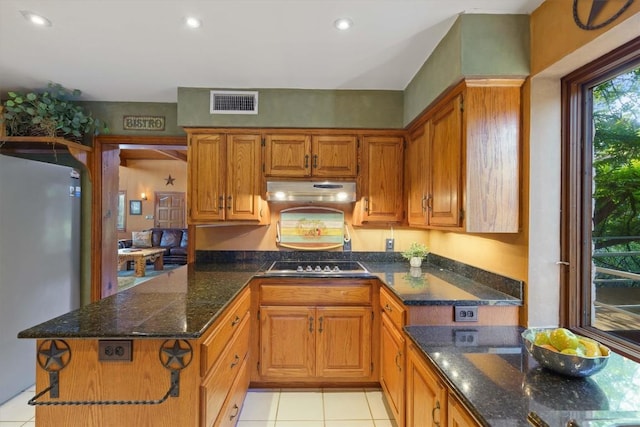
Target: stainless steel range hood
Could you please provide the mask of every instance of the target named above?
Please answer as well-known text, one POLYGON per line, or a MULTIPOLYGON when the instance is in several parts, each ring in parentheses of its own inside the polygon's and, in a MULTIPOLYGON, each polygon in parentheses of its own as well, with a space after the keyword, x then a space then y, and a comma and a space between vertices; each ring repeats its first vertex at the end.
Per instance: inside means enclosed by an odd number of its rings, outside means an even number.
POLYGON ((313 202, 336 203, 349 203, 356 201, 356 183, 350 181, 346 182, 336 181, 268 181, 267 185, 266 200, 274 202, 313 202))

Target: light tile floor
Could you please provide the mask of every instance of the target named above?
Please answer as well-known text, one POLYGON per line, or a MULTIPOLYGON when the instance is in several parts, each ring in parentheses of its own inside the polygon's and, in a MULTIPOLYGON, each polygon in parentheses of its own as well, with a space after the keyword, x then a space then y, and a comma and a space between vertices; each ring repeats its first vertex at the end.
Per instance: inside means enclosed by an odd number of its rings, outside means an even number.
POLYGON ((313 389, 309 390, 293 389, 251 389, 247 394, 239 419, 237 427, 397 427, 392 419, 381 390, 377 389, 313 389))
POLYGON ((28 400, 34 396, 35 392, 35 386, 32 386, 27 389, 13 398, 9 400, 0 406, 0 427, 35 427, 35 407, 27 405, 28 400))
MULTIPOLYGON (((382 391, 378 389, 312 389, 308 390, 294 389, 250 389, 247 395, 236 427, 397 427, 388 409, 382 391)), ((35 408, 26 404, 33 395, 36 389, 32 386, 12 399, 0 406, 0 427, 35 427, 35 408)))

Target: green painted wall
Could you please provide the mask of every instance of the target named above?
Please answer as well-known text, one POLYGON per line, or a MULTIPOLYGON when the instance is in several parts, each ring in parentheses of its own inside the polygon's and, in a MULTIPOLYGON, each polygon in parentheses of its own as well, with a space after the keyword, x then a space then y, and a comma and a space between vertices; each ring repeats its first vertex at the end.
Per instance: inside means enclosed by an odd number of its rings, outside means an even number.
POLYGON ((459 81, 462 76, 462 58, 461 54, 462 38, 462 25, 461 20, 457 19, 451 28, 407 86, 404 93, 403 122, 405 126, 417 116, 438 96, 447 88, 459 81))
POLYGON ((530 65, 529 15, 514 15, 464 14, 459 16, 455 23, 406 88, 404 94, 404 109, 403 118, 405 126, 418 116, 444 91, 465 77, 525 77, 529 75, 530 65))
POLYGON ((259 91, 258 115, 210 114, 210 88, 189 88, 179 87, 178 92, 178 122, 180 126, 191 127, 248 127, 355 128, 402 128, 403 91, 320 90, 282 89, 249 89, 259 91))
POLYGON ((128 135, 147 136, 151 135, 162 136, 182 136, 186 133, 178 126, 177 115, 177 105, 173 103, 130 102, 84 102, 83 104, 91 111, 94 118, 98 118, 106 122, 110 129, 110 134, 119 135, 128 135), (123 117, 128 115, 143 116, 165 116, 165 131, 138 131, 124 130, 123 125, 123 117))
POLYGON ((492 76, 525 77, 529 75, 530 69, 530 48, 529 15, 461 15, 460 20, 462 24, 462 45, 461 49, 462 65, 462 73, 465 77, 484 76, 492 76))

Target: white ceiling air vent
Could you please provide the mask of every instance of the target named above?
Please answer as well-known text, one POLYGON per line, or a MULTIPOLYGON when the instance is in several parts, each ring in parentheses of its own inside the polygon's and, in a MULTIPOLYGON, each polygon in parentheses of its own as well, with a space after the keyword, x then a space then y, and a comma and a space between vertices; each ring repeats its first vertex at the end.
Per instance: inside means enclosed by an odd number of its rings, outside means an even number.
POLYGON ((258 91, 224 91, 212 90, 210 93, 210 114, 258 114, 258 91))

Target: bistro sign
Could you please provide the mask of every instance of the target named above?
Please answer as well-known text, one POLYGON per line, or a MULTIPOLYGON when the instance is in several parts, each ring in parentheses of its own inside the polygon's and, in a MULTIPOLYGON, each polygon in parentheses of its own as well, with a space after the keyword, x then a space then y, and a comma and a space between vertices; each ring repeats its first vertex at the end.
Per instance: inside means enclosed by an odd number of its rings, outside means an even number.
POLYGON ((138 130, 161 131, 165 130, 165 116, 123 116, 123 130, 138 130))

